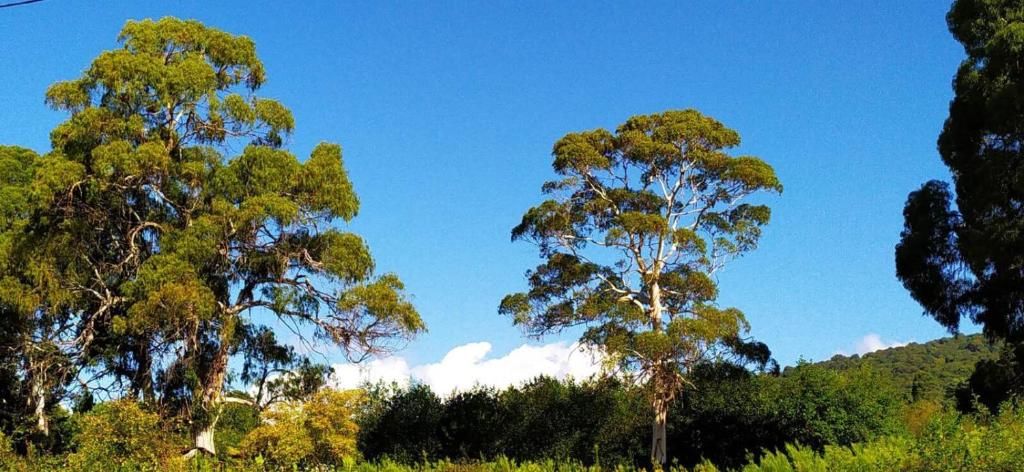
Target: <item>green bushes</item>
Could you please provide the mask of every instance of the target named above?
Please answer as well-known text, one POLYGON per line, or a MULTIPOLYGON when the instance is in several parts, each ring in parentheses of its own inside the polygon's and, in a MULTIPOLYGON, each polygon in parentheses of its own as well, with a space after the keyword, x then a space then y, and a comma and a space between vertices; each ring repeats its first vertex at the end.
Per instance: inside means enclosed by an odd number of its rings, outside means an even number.
POLYGON ((455 394, 443 400, 422 385, 376 397, 376 406, 370 405, 361 423, 360 449, 369 461, 389 458, 403 462, 428 462, 446 458, 456 460, 492 460, 503 456, 523 461, 572 460, 586 464, 606 464, 629 463, 646 458, 646 443, 649 439, 648 408, 641 392, 614 379, 576 383, 541 377, 520 387, 503 390, 481 389, 455 394))
POLYGON ((904 398, 887 375, 868 368, 861 368, 840 372, 809 364, 803 364, 780 376, 752 374, 743 369, 726 364, 702 366, 694 374, 694 385, 683 394, 671 415, 675 420, 670 423, 669 449, 678 463, 691 467, 705 458, 722 467, 738 467, 747 462, 749 455, 758 456, 762 451, 782 448, 787 443, 800 443, 819 451, 828 444, 846 445, 896 433, 904 429, 901 419, 904 398))
MULTIPOLYGON (((587 465, 645 465, 648 458, 650 406, 644 390, 615 379, 575 382, 540 377, 524 385, 500 391, 481 389, 440 398, 422 384, 400 391, 375 390, 361 422, 360 448, 367 460, 393 459, 402 462, 429 462, 447 458, 455 461, 492 460, 502 456, 518 461, 572 461, 587 465)), ((828 444, 848 445, 903 431, 905 397, 886 375, 866 367, 840 373, 814 365, 800 365, 783 375, 755 374, 732 364, 708 364, 696 369, 690 377, 693 381, 673 407, 669 428, 669 462, 692 467, 706 459, 722 467, 739 467, 764 450, 780 449, 787 443, 805 444, 820 452, 828 444)))
POLYGON ((322 389, 305 402, 286 402, 272 407, 267 413, 263 423, 251 431, 241 442, 240 447, 243 457, 284 469, 294 466, 339 465, 358 456, 356 444, 358 427, 354 415, 363 399, 360 391, 342 391, 322 389))
POLYGON ((848 472, 887 471, 920 472, 944 471, 981 472, 1003 471, 1007 472, 1024 471, 1024 408, 1006 408, 999 416, 991 417, 962 416, 950 413, 935 416, 921 435, 889 436, 850 447, 828 446, 820 453, 809 447, 788 445, 784 450, 767 453, 758 461, 742 468, 742 472, 848 472))
POLYGON ((76 435, 76 451, 67 457, 68 466, 71 470, 88 471, 134 471, 154 470, 167 471, 184 469, 184 463, 180 455, 184 444, 174 441, 180 437, 171 433, 163 427, 159 415, 141 410, 139 403, 128 400, 120 400, 101 404, 80 418, 79 430, 76 435))
POLYGON ((27 466, 22 458, 15 453, 12 447, 11 442, 7 436, 0 432, 0 470, 11 471, 17 471, 28 470, 27 466))

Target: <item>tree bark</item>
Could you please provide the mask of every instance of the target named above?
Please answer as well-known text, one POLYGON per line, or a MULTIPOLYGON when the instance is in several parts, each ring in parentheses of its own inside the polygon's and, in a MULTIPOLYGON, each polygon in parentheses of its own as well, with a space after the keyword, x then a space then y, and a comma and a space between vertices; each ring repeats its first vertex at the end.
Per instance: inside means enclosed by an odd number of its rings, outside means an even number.
POLYGON ((30 394, 28 398, 28 406, 33 407, 33 415, 36 419, 36 429, 45 436, 49 436, 49 423, 46 411, 47 396, 45 364, 44 366, 41 361, 35 361, 29 353, 27 366, 29 374, 30 394))
POLYGON ((34 385, 35 395, 35 415, 37 419, 37 430, 45 436, 49 436, 49 424, 45 409, 46 407, 46 390, 43 386, 36 384, 38 385, 34 385))
POLYGON ((222 339, 222 343, 212 362, 207 380, 205 384, 200 407, 205 412, 204 421, 196 429, 194 433, 194 449, 200 452, 204 451, 212 455, 216 454, 214 439, 215 426, 219 418, 219 408, 222 398, 223 385, 227 369, 229 354, 228 343, 222 339))
POLYGON ((654 414, 655 412, 652 428, 651 457, 652 466, 659 468, 667 462, 667 449, 666 445, 667 437, 667 425, 668 403, 661 398, 656 398, 653 403, 654 414))
POLYGON ((215 421, 208 423, 208 425, 197 432, 195 436, 195 450, 202 452, 203 451, 212 455, 216 455, 214 438, 215 426, 215 421))
MULTIPOLYGON (((653 401, 654 419, 652 426, 651 453, 652 467, 659 468, 667 462, 667 447, 666 442, 667 432, 668 396, 664 382, 664 361, 659 361, 655 365, 651 379, 654 385, 654 397, 653 401)), ((650 289, 651 307, 651 324, 653 332, 658 333, 662 332, 662 315, 663 311, 660 285, 657 281, 659 269, 657 261, 654 268, 653 282, 650 289)))

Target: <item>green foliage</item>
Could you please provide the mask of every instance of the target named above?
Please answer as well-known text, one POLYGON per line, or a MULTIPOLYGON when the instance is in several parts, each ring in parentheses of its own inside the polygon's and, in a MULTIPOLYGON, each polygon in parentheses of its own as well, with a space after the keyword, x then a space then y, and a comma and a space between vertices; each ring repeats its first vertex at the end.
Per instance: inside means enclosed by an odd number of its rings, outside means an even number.
POLYGON ((643 438, 649 427, 644 419, 649 415, 649 407, 641 391, 611 380, 584 383, 564 382, 542 377, 519 387, 498 391, 482 389, 458 393, 442 400, 423 385, 378 396, 371 395, 371 402, 361 421, 360 448, 368 459, 376 460, 386 457, 407 462, 448 458, 454 460, 494 459, 505 456, 519 460, 570 459, 589 464, 631 463, 643 457, 643 438))
POLYGON ((865 369, 837 372, 815 365, 805 364, 789 370, 786 375, 754 375, 729 364, 703 365, 693 373, 693 387, 685 390, 673 411, 669 427, 669 444, 676 460, 683 465, 692 466, 702 459, 707 459, 719 466, 731 468, 741 466, 750 455, 757 456, 764 450, 772 450, 794 442, 810 446, 819 450, 827 445, 847 445, 902 431, 901 412, 903 408, 903 399, 886 374, 865 369))
POLYGON ((948 414, 937 416, 920 436, 890 436, 848 447, 826 446, 822 453, 806 447, 789 445, 782 450, 767 454, 758 461, 742 467, 744 472, 792 472, 817 471, 854 472, 884 470, 911 472, 952 471, 1024 471, 1024 416, 1019 409, 1009 408, 998 416, 977 418, 948 414))
POLYGON ((362 422, 359 440, 360 449, 368 459, 377 459, 386 457, 405 462, 437 458, 440 448, 439 422, 443 413, 441 400, 425 385, 416 385, 389 397, 381 399, 385 402, 374 414, 362 422))
POLYGON ((230 456, 234 456, 240 453, 239 447, 243 439, 253 430, 259 426, 261 421, 259 412, 254 406, 237 403, 228 403, 223 406, 217 425, 215 440, 219 460, 225 460, 230 456))
POLYGON ((164 423, 157 414, 142 410, 137 402, 123 400, 101 404, 80 419, 80 430, 76 436, 77 442, 76 451, 67 458, 68 465, 72 470, 91 471, 166 470, 185 470, 180 454, 183 444, 182 438, 164 428, 164 423))
POLYGON ((305 402, 288 402, 277 404, 264 413, 263 423, 254 429, 242 440, 240 447, 243 456, 252 459, 259 458, 267 464, 283 469, 297 465, 304 467, 316 465, 339 465, 358 456, 356 445, 358 429, 354 416, 363 397, 360 391, 338 391, 330 389, 322 389, 305 402))
MULTIPOLYGON (((1022 186, 1024 147, 1024 66, 1019 59, 1024 43, 1024 2, 1017 0, 955 0, 946 18, 950 33, 962 44, 966 56, 957 71, 953 86, 955 94, 937 146, 944 164, 949 168, 953 183, 931 180, 909 195, 904 210, 905 225, 896 252, 896 274, 928 315, 955 333, 964 318, 981 325, 989 339, 1005 340, 1009 345, 1024 344, 1024 262, 1024 219, 1020 213, 1024 200, 1022 186)), ((1011 395, 1024 393, 1024 369, 1010 357, 1001 364, 1018 370, 1008 375, 990 367, 972 380, 976 394, 990 409, 1011 395)))
MULTIPOLYGON (((438 398, 424 386, 382 394, 373 394, 361 420, 360 448, 368 460, 380 460, 386 456, 404 463, 437 460, 494 460, 502 456, 519 461, 568 460, 590 465, 645 464, 651 407, 644 389, 612 379, 578 382, 539 378, 520 386, 498 391, 483 389, 438 398)), ((668 422, 669 462, 693 468, 705 459, 721 467, 740 467, 749 457, 796 441, 820 449, 831 444, 847 445, 903 432, 903 398, 885 374, 865 368, 838 373, 819 366, 805 364, 783 376, 756 374, 731 364, 706 364, 693 371, 690 385, 674 405, 668 422)))
POLYGON ((817 366, 801 365, 777 379, 777 386, 769 386, 766 390, 770 396, 769 403, 776 405, 783 421, 797 425, 800 433, 790 436, 797 442, 819 448, 829 444, 846 445, 867 440, 876 436, 897 433, 902 429, 901 410, 904 404, 904 399, 889 377, 879 372, 866 367, 844 373, 840 373, 817 366))
MULTIPOLYGON (((158 403, 194 428, 199 448, 213 449, 209 439, 220 412, 230 357, 241 352, 268 314, 317 339, 332 342, 353 356, 390 350, 425 327, 395 274, 374 275, 374 261, 362 238, 336 226, 357 216, 359 203, 345 169, 339 144, 320 143, 304 162, 282 146, 296 125, 290 111, 278 101, 258 96, 267 75, 250 38, 223 32, 194 21, 165 18, 127 22, 119 36, 120 47, 99 54, 79 78, 55 84, 46 91, 46 103, 70 116, 51 132, 52 150, 41 157, 17 148, 0 147, 0 311, 23 322, 12 324, 26 334, 14 351, 31 372, 24 375, 34 395, 23 403, 38 413, 39 429, 46 434, 46 414, 67 392, 87 369, 111 374, 94 381, 103 385, 124 385, 124 395, 158 403)), ((319 371, 311 365, 295 377, 314 381, 319 371)), ((301 381, 298 390, 313 391, 322 384, 301 381)), ((270 358, 271 370, 293 365, 270 358)))
POLYGON ((529 290, 504 297, 498 309, 531 335, 538 336, 576 326, 587 326, 581 340, 602 350, 625 371, 637 373, 649 381, 655 424, 651 455, 655 462, 665 463, 664 420, 667 408, 685 382, 686 370, 714 353, 745 353, 742 339, 750 329, 742 312, 734 308, 720 309, 715 303, 717 287, 712 276, 729 260, 755 248, 770 214, 768 206, 738 202, 758 192, 782 192, 782 186, 770 165, 752 156, 731 156, 728 151, 740 144, 739 135, 716 120, 691 109, 631 117, 613 132, 602 129, 568 134, 554 144, 552 166, 561 179, 544 184, 542 188, 551 198, 528 210, 512 232, 512 240, 527 240, 537 245, 544 262, 527 274, 529 290))
POLYGON ((30 470, 26 461, 13 450, 11 442, 7 436, 0 432, 0 469, 7 471, 15 472, 26 471, 30 470))

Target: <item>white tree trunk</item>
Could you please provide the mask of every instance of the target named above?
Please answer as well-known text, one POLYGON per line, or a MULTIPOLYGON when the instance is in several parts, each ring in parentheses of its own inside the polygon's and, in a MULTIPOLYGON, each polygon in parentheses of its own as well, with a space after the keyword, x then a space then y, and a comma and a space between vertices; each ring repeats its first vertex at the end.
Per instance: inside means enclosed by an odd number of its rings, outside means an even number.
POLYGON ((214 422, 210 424, 196 434, 195 439, 195 450, 199 452, 205 452, 215 456, 216 453, 214 439, 214 422))
POLYGON ((667 403, 660 399, 656 399, 653 404, 655 412, 655 416, 652 427, 651 458, 652 466, 657 467, 664 465, 667 461, 667 450, 666 446, 667 436, 667 416, 668 412, 667 403))
POLYGON ((44 388, 36 386, 35 415, 37 418, 37 429, 45 436, 49 436, 49 425, 45 410, 46 404, 46 393, 44 388))

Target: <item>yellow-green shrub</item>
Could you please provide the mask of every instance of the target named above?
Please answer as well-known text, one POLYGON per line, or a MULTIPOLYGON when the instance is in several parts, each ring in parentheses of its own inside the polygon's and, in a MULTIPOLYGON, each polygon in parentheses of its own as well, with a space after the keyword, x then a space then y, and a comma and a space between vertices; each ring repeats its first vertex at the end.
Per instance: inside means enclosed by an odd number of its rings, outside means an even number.
POLYGON ((291 467, 295 465, 326 464, 341 464, 345 458, 355 458, 358 454, 356 443, 358 427, 353 417, 363 397, 362 392, 353 390, 343 391, 324 389, 314 394, 307 402, 286 402, 275 405, 265 413, 264 422, 245 437, 240 445, 243 455, 249 458, 261 457, 268 464, 280 467, 291 467))
POLYGON ((181 444, 177 441, 179 437, 164 429, 158 414, 145 411, 135 401, 119 400, 99 405, 80 419, 80 429, 76 437, 76 451, 68 457, 69 470, 86 471, 171 471, 184 469, 184 463, 181 457, 181 444))

